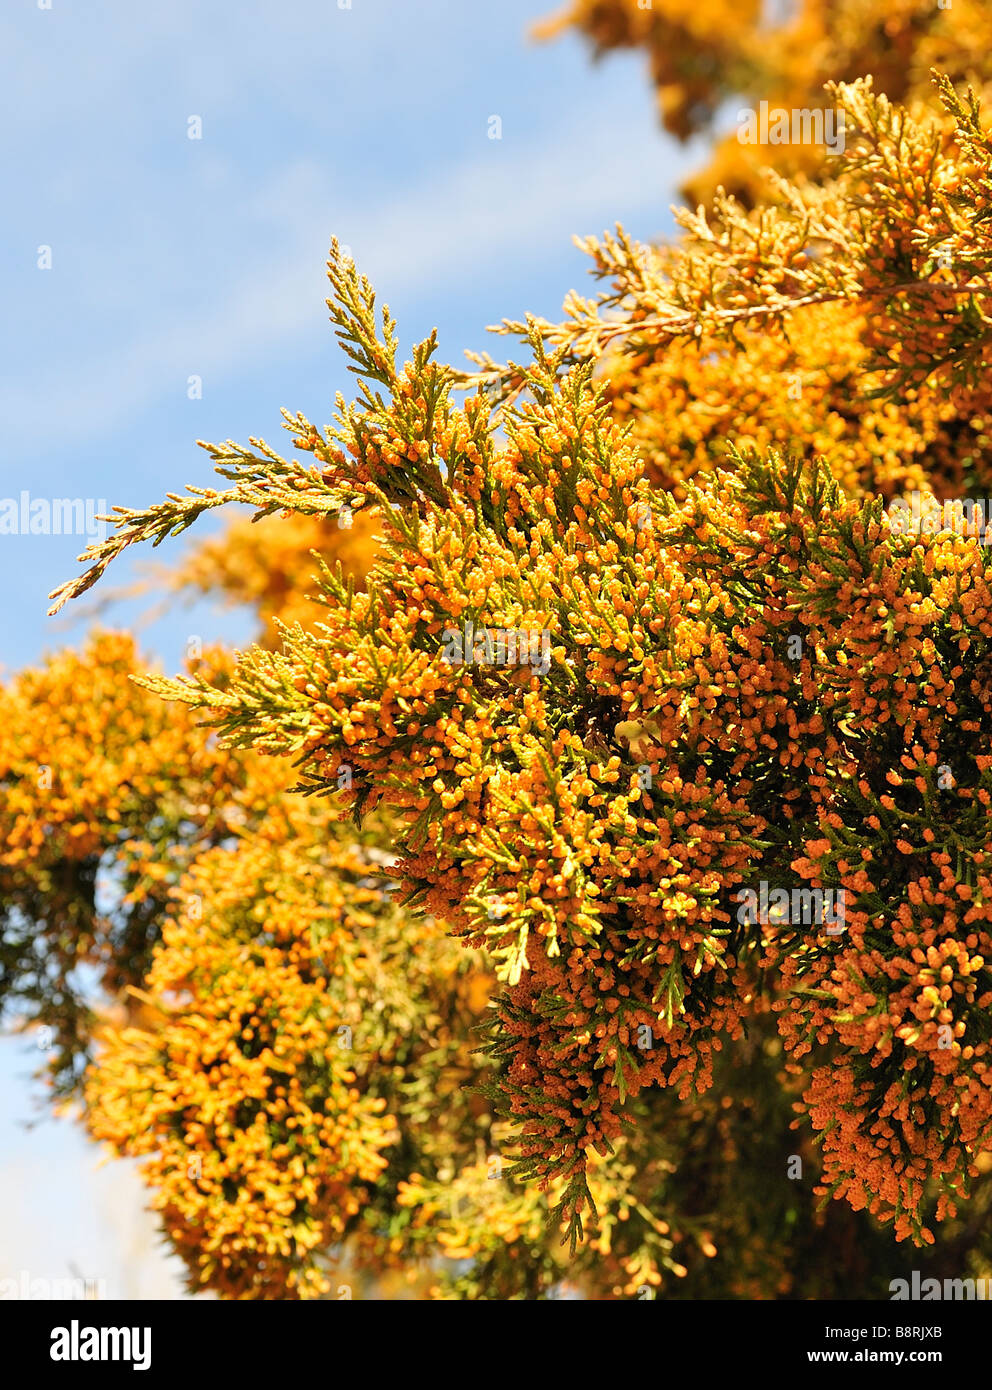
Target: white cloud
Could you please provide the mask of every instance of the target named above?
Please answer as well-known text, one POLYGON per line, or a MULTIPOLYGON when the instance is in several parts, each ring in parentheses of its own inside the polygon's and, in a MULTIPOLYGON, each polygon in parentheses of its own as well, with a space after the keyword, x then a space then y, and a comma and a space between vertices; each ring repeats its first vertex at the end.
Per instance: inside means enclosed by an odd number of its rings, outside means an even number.
MULTIPOLYGON (((590 120, 556 128, 539 146, 514 152, 507 131, 502 142, 480 138, 479 156, 374 206, 348 206, 328 191, 325 173, 311 161, 298 161, 249 195, 240 209, 245 221, 273 223, 277 245, 264 259, 256 256, 238 268, 236 285, 201 308, 173 314, 167 323, 152 323, 146 335, 105 348, 67 374, 56 359, 45 377, 7 379, 0 391, 0 407, 8 418, 71 418, 76 436, 106 431, 127 422, 149 404, 171 394, 182 401, 187 376, 193 372, 214 383, 249 362, 260 366, 287 343, 325 331, 323 264, 332 234, 350 246, 358 264, 388 301, 392 295, 458 297, 459 280, 469 276, 497 283, 530 264, 552 263, 568 255, 570 234, 602 231, 618 213, 650 213, 660 226, 667 206, 662 187, 671 186, 679 171, 661 167, 658 142, 590 120)), ((107 262, 107 297, 120 293, 119 272, 107 262)), ((464 346, 482 346, 482 324, 477 342, 442 345, 458 361, 464 346)), ((89 284, 87 298, 100 298, 100 286, 89 284)))

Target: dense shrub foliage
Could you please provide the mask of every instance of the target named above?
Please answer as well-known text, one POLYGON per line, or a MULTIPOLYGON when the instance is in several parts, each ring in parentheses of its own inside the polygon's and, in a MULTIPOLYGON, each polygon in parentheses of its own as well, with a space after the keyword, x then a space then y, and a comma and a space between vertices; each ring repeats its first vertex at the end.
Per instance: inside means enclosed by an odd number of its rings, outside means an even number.
POLYGON ((175 680, 147 674, 127 639, 110 633, 4 688, 1 1000, 45 1035, 53 1083, 116 1152, 139 1157, 166 1235, 188 1265, 190 1286, 234 1297, 336 1297, 356 1286, 445 1298, 541 1298, 569 1283, 588 1297, 881 1297, 906 1269, 987 1271, 992 1018, 992 560, 976 521, 952 529, 926 499, 983 498, 987 484, 991 145, 982 128, 979 7, 806 1, 788 23, 761 24, 757 5, 580 0, 570 18, 601 48, 645 46, 668 129, 683 137, 709 125, 729 97, 839 110, 846 144, 831 160, 807 146, 749 150, 734 139, 720 146, 676 245, 636 245, 623 231, 586 243, 601 293, 569 297, 562 322, 505 323, 524 360, 444 366, 433 335, 400 364, 394 323, 350 260, 331 249, 332 319, 359 386, 325 429, 285 411, 294 457, 259 440, 206 446, 224 484, 119 515, 54 606, 89 589, 125 547, 182 532, 207 510, 238 503, 252 513, 187 555, 167 583, 255 605, 261 641, 240 656, 209 652, 175 680))

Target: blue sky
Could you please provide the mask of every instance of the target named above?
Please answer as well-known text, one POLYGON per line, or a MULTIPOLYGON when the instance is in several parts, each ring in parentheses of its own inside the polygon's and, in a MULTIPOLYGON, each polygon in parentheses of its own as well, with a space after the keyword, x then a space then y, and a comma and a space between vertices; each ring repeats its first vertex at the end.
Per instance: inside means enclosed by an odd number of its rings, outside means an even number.
MULTIPOLYGON (((535 45, 526 30, 555 6, 550 0, 355 0, 345 9, 334 0, 162 0, 138 6, 131 0, 13 0, 0 11, 0 106, 5 132, 2 175, 8 196, 0 231, 0 297, 6 322, 0 345, 0 497, 82 497, 135 506, 214 476, 196 438, 285 441, 278 408, 300 409, 320 425, 330 419, 335 392, 353 390, 327 319, 324 263, 332 234, 345 243, 396 317, 403 352, 437 326, 443 357, 461 364, 464 348, 502 348, 484 329, 501 318, 557 314, 567 289, 592 287, 571 236, 602 232, 619 220, 638 238, 665 236, 679 178, 702 160, 699 148, 679 149, 659 131, 643 58, 626 54, 595 66, 578 38, 535 45), (38 269, 39 247, 51 247, 51 269, 38 269), (187 398, 192 375, 202 379, 202 399, 187 398), (200 118, 202 139, 189 139, 190 117, 200 118), (493 115, 501 120, 502 139, 487 136, 493 115)), ((137 1186, 116 1166, 93 1173, 96 1155, 64 1121, 24 1131, 33 1096, 23 1044, 0 1041, 0 1277, 27 1268, 59 1278, 70 1261, 126 1297, 176 1289, 174 1280, 146 1247, 137 1186)), ((44 618, 47 592, 72 573, 85 537, 0 534, 0 587, 6 606, 0 661, 3 676, 86 633, 85 600, 57 621, 44 618)), ((179 668, 189 634, 241 644, 252 636, 249 617, 203 603, 190 610, 177 606, 141 631, 148 653, 169 669, 179 668)), ((142 560, 175 558, 181 539, 118 564, 102 583, 107 591, 132 583, 142 560)), ((101 617, 109 625, 133 628, 152 600, 115 602, 101 617)))

